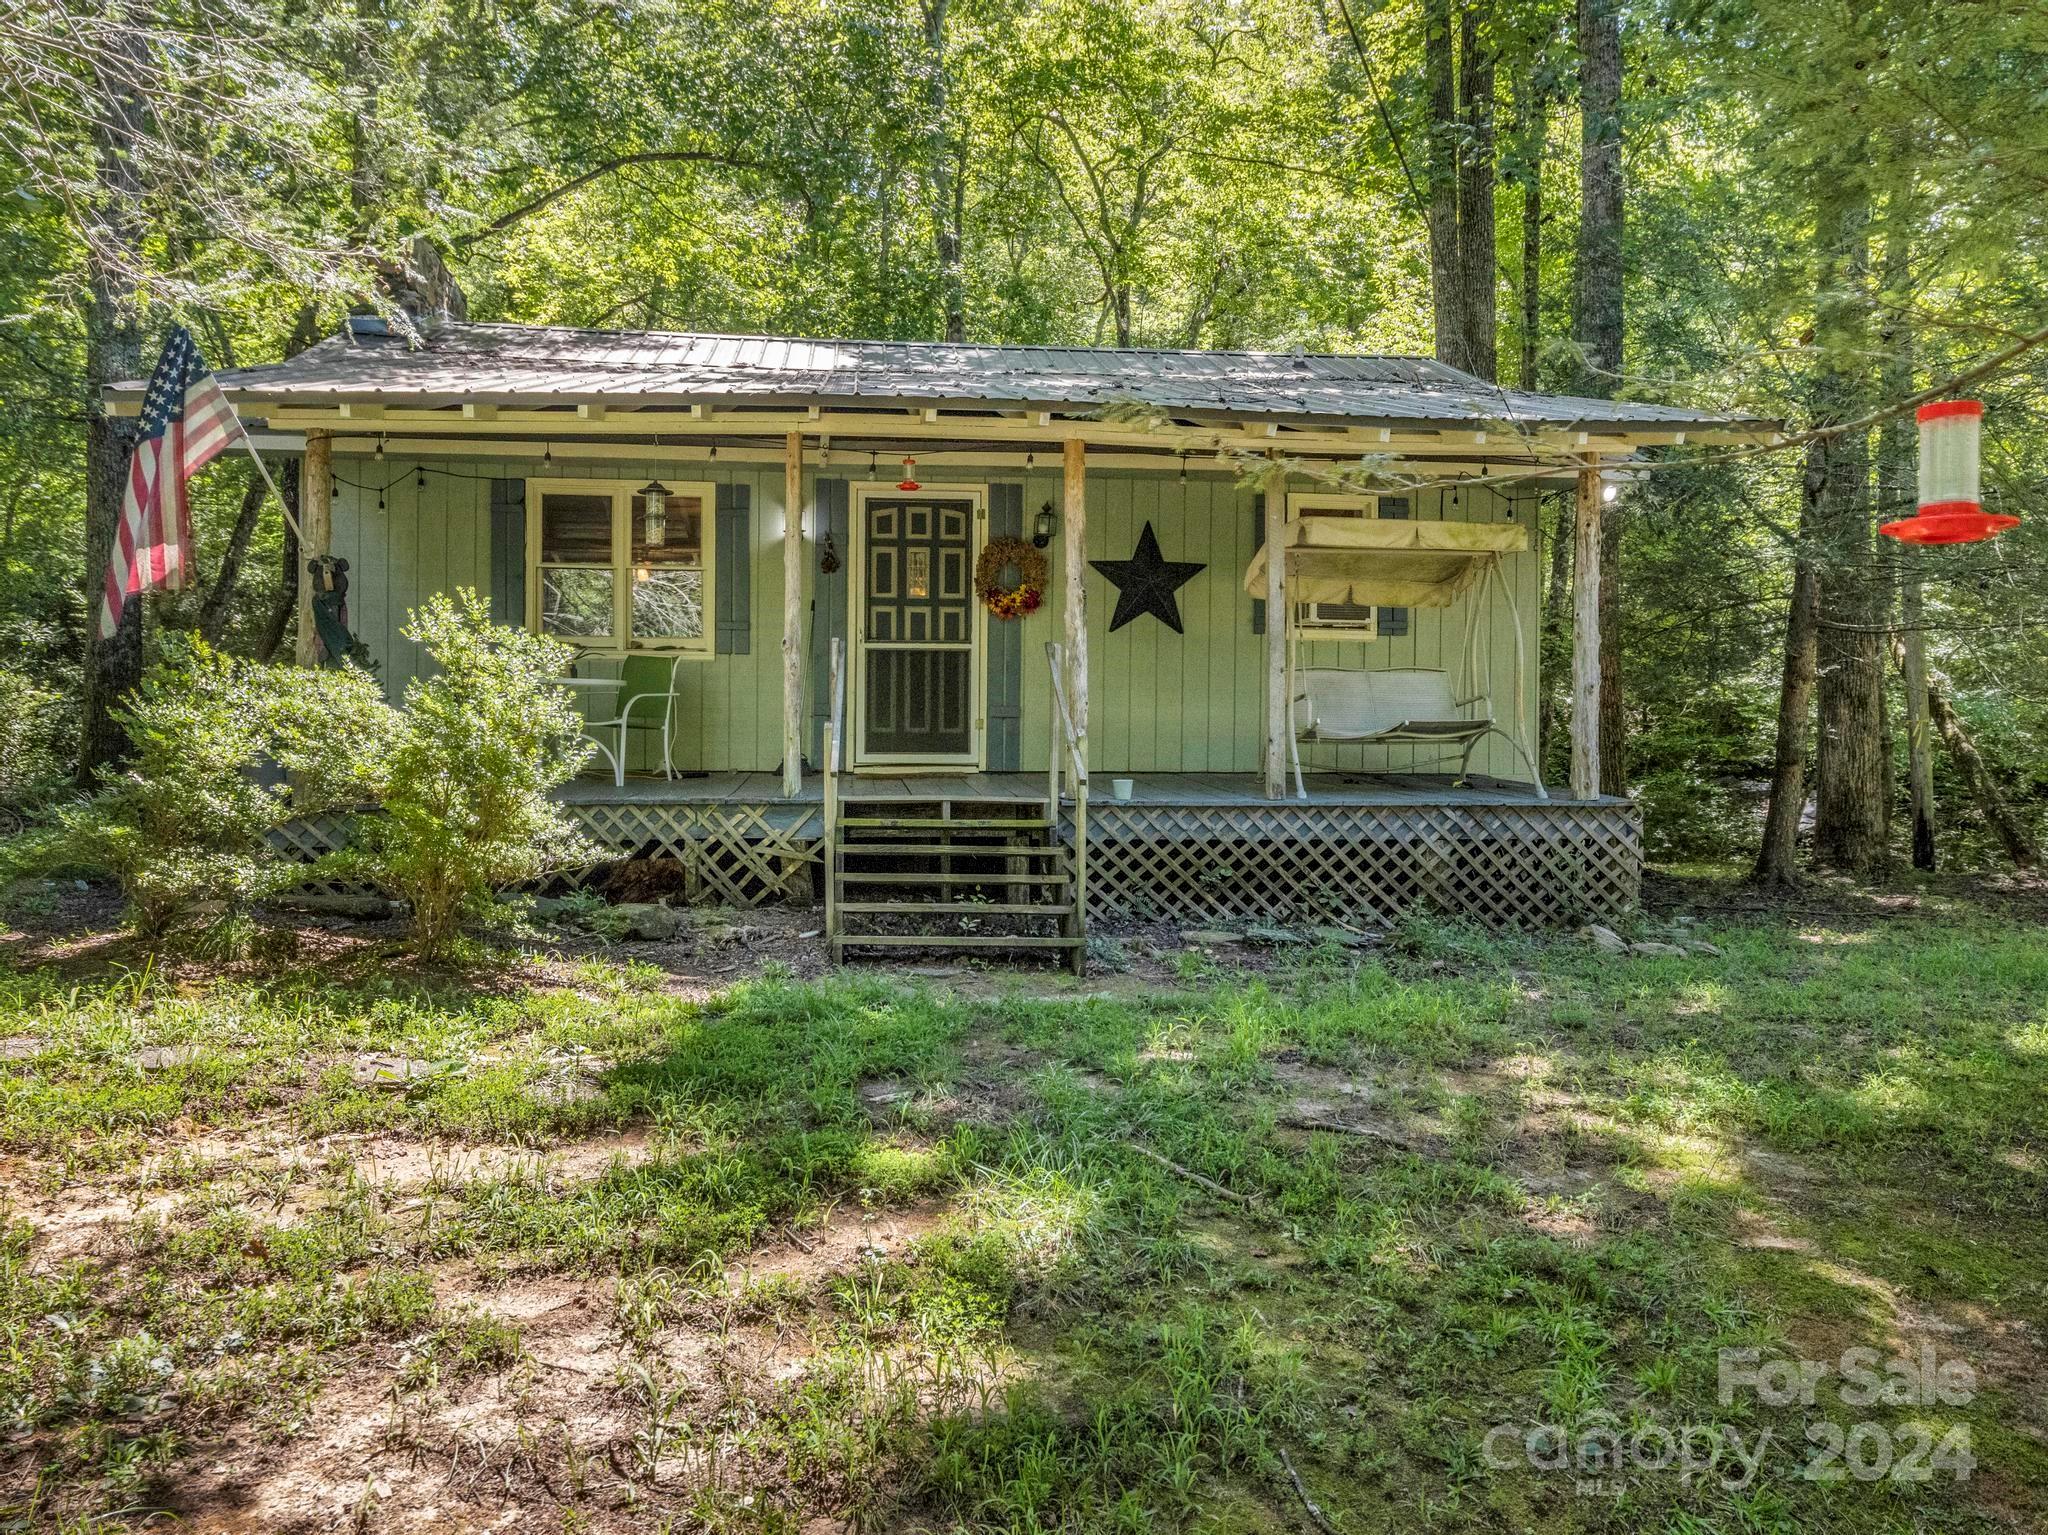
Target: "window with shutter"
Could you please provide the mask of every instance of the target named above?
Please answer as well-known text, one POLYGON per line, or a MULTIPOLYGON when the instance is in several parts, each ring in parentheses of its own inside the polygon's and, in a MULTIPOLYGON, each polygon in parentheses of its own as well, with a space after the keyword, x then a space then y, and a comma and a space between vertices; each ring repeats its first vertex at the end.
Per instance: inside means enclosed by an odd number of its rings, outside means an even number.
MULTIPOLYGON (((1370 640, 1379 637, 1379 610, 1367 604, 1319 602, 1295 604, 1295 628, 1298 635, 1310 639, 1370 640)), ((1288 496, 1289 518, 1367 518, 1379 516, 1380 496, 1303 493, 1288 496)))
POLYGON ((539 631, 597 650, 678 652, 709 656, 713 650, 714 487, 707 483, 680 483, 649 497, 634 482, 566 479, 527 481, 529 580, 526 584, 529 623, 539 631))
MULTIPOLYGON (((1376 628, 1379 638, 1404 638, 1410 631, 1410 609, 1403 607, 1382 607, 1377 610, 1376 628)), ((1412 503, 1408 496, 1380 496, 1378 500, 1377 515, 1386 519, 1406 520, 1412 517, 1412 503)))

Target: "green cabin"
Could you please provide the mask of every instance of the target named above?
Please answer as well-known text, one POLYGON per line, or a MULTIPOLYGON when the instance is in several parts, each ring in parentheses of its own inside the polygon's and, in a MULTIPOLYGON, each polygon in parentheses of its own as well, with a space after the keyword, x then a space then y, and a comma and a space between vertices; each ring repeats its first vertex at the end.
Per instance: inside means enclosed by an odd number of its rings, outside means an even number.
MULTIPOLYGON (((1629 906, 1640 887, 1640 825, 1633 805, 1597 795, 1596 710, 1575 709, 1572 782, 1543 786, 1534 773, 1542 495, 1569 494, 1584 548, 1630 459, 1656 444, 1753 441, 1768 426, 1654 405, 1522 394, 1420 358, 1117 350, 610 332, 468 322, 446 311, 411 327, 369 317, 284 364, 223 374, 229 396, 271 449, 304 454, 300 512, 310 550, 346 560, 346 620, 395 699, 423 663, 403 633, 407 612, 431 592, 475 588, 502 621, 561 636, 580 656, 566 677, 602 751, 566 799, 621 856, 679 857, 706 899, 824 898, 835 949, 919 942, 906 909, 993 911, 1019 919, 983 945, 1045 945, 1080 955, 1089 914, 1150 912, 1182 919, 1379 921, 1418 903, 1506 924, 1557 921, 1629 906)), ((1578 692, 1597 676, 1597 561, 1576 562, 1578 692)), ((300 659, 323 654, 309 623, 300 659)))

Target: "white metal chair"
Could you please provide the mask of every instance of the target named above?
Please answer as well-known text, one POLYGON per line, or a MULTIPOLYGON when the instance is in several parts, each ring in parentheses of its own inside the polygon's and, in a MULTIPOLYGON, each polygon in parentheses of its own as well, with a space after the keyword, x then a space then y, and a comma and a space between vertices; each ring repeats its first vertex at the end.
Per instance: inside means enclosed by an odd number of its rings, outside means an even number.
POLYGON ((1459 751, 1458 779, 1464 779, 1472 752, 1488 734, 1498 734, 1526 764, 1539 799, 1548 797, 1533 764, 1519 742, 1494 722, 1485 694, 1455 697, 1449 672, 1435 669, 1347 670, 1305 667, 1296 673, 1294 766, 1298 792, 1302 789, 1298 744, 1431 745, 1459 751), (1461 717, 1461 712, 1476 703, 1487 703, 1489 712, 1477 717, 1461 717))
POLYGON ((661 758, 665 779, 675 778, 672 751, 678 693, 677 684, 683 659, 680 654, 670 657, 643 655, 625 657, 622 664, 588 657, 579 663, 579 671, 592 666, 617 665, 621 686, 617 696, 617 712, 612 718, 586 719, 585 732, 612 766, 615 786, 622 786, 630 736, 633 731, 652 732, 658 725, 661 741, 661 758), (649 711, 658 704, 660 711, 658 718, 649 711))

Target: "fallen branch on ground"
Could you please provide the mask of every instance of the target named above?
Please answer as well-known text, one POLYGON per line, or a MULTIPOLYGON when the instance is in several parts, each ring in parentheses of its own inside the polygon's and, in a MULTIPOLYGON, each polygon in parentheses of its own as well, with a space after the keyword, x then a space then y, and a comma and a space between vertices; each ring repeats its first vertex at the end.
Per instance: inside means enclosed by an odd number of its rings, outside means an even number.
POLYGON ((1283 1468, 1286 1472, 1305 1510, 1314 1524, 1327 1535, 1339 1535, 1335 1527, 1307 1491, 1302 1480, 1284 1449, 1276 1446, 1276 1452, 1283 1468))
POLYGON ((1277 1121, 1282 1127, 1307 1131, 1319 1131, 1374 1140, 1406 1150, 1418 1150, 1418 1142, 1392 1132, 1336 1120, 1292 1117, 1277 1121))
POLYGON ((1234 1191, 1207 1177, 1179 1164, 1148 1148, 1133 1142, 1124 1142, 1127 1148, 1217 1196, 1245 1206, 1256 1206, 1261 1203, 1258 1197, 1234 1191))

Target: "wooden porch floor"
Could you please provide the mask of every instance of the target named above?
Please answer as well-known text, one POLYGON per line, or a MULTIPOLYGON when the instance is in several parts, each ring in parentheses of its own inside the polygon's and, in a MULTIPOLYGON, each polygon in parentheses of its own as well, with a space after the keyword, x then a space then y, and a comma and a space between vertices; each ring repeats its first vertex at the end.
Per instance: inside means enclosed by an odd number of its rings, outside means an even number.
MULTIPOLYGON (((1133 774, 1133 806, 1388 806, 1525 807, 1539 803, 1529 786, 1476 778, 1457 788, 1448 775, 1307 775, 1308 801, 1266 799, 1260 780, 1251 774, 1133 774)), ((784 801, 779 773, 717 773, 672 780, 630 776, 622 787, 604 779, 582 778, 558 791, 563 802, 576 805, 822 804, 822 777, 807 773, 797 801, 784 801)), ((843 774, 841 793, 850 796, 910 799, 957 797, 1041 798, 1046 790, 1044 772, 898 776, 843 774)), ((1107 775, 1090 776, 1090 810, 1117 808, 1107 775)), ((1624 800, 1565 801, 1569 804, 1620 805, 1624 800)), ((1561 800, 1563 791, 1553 790, 1553 801, 1561 800)))

